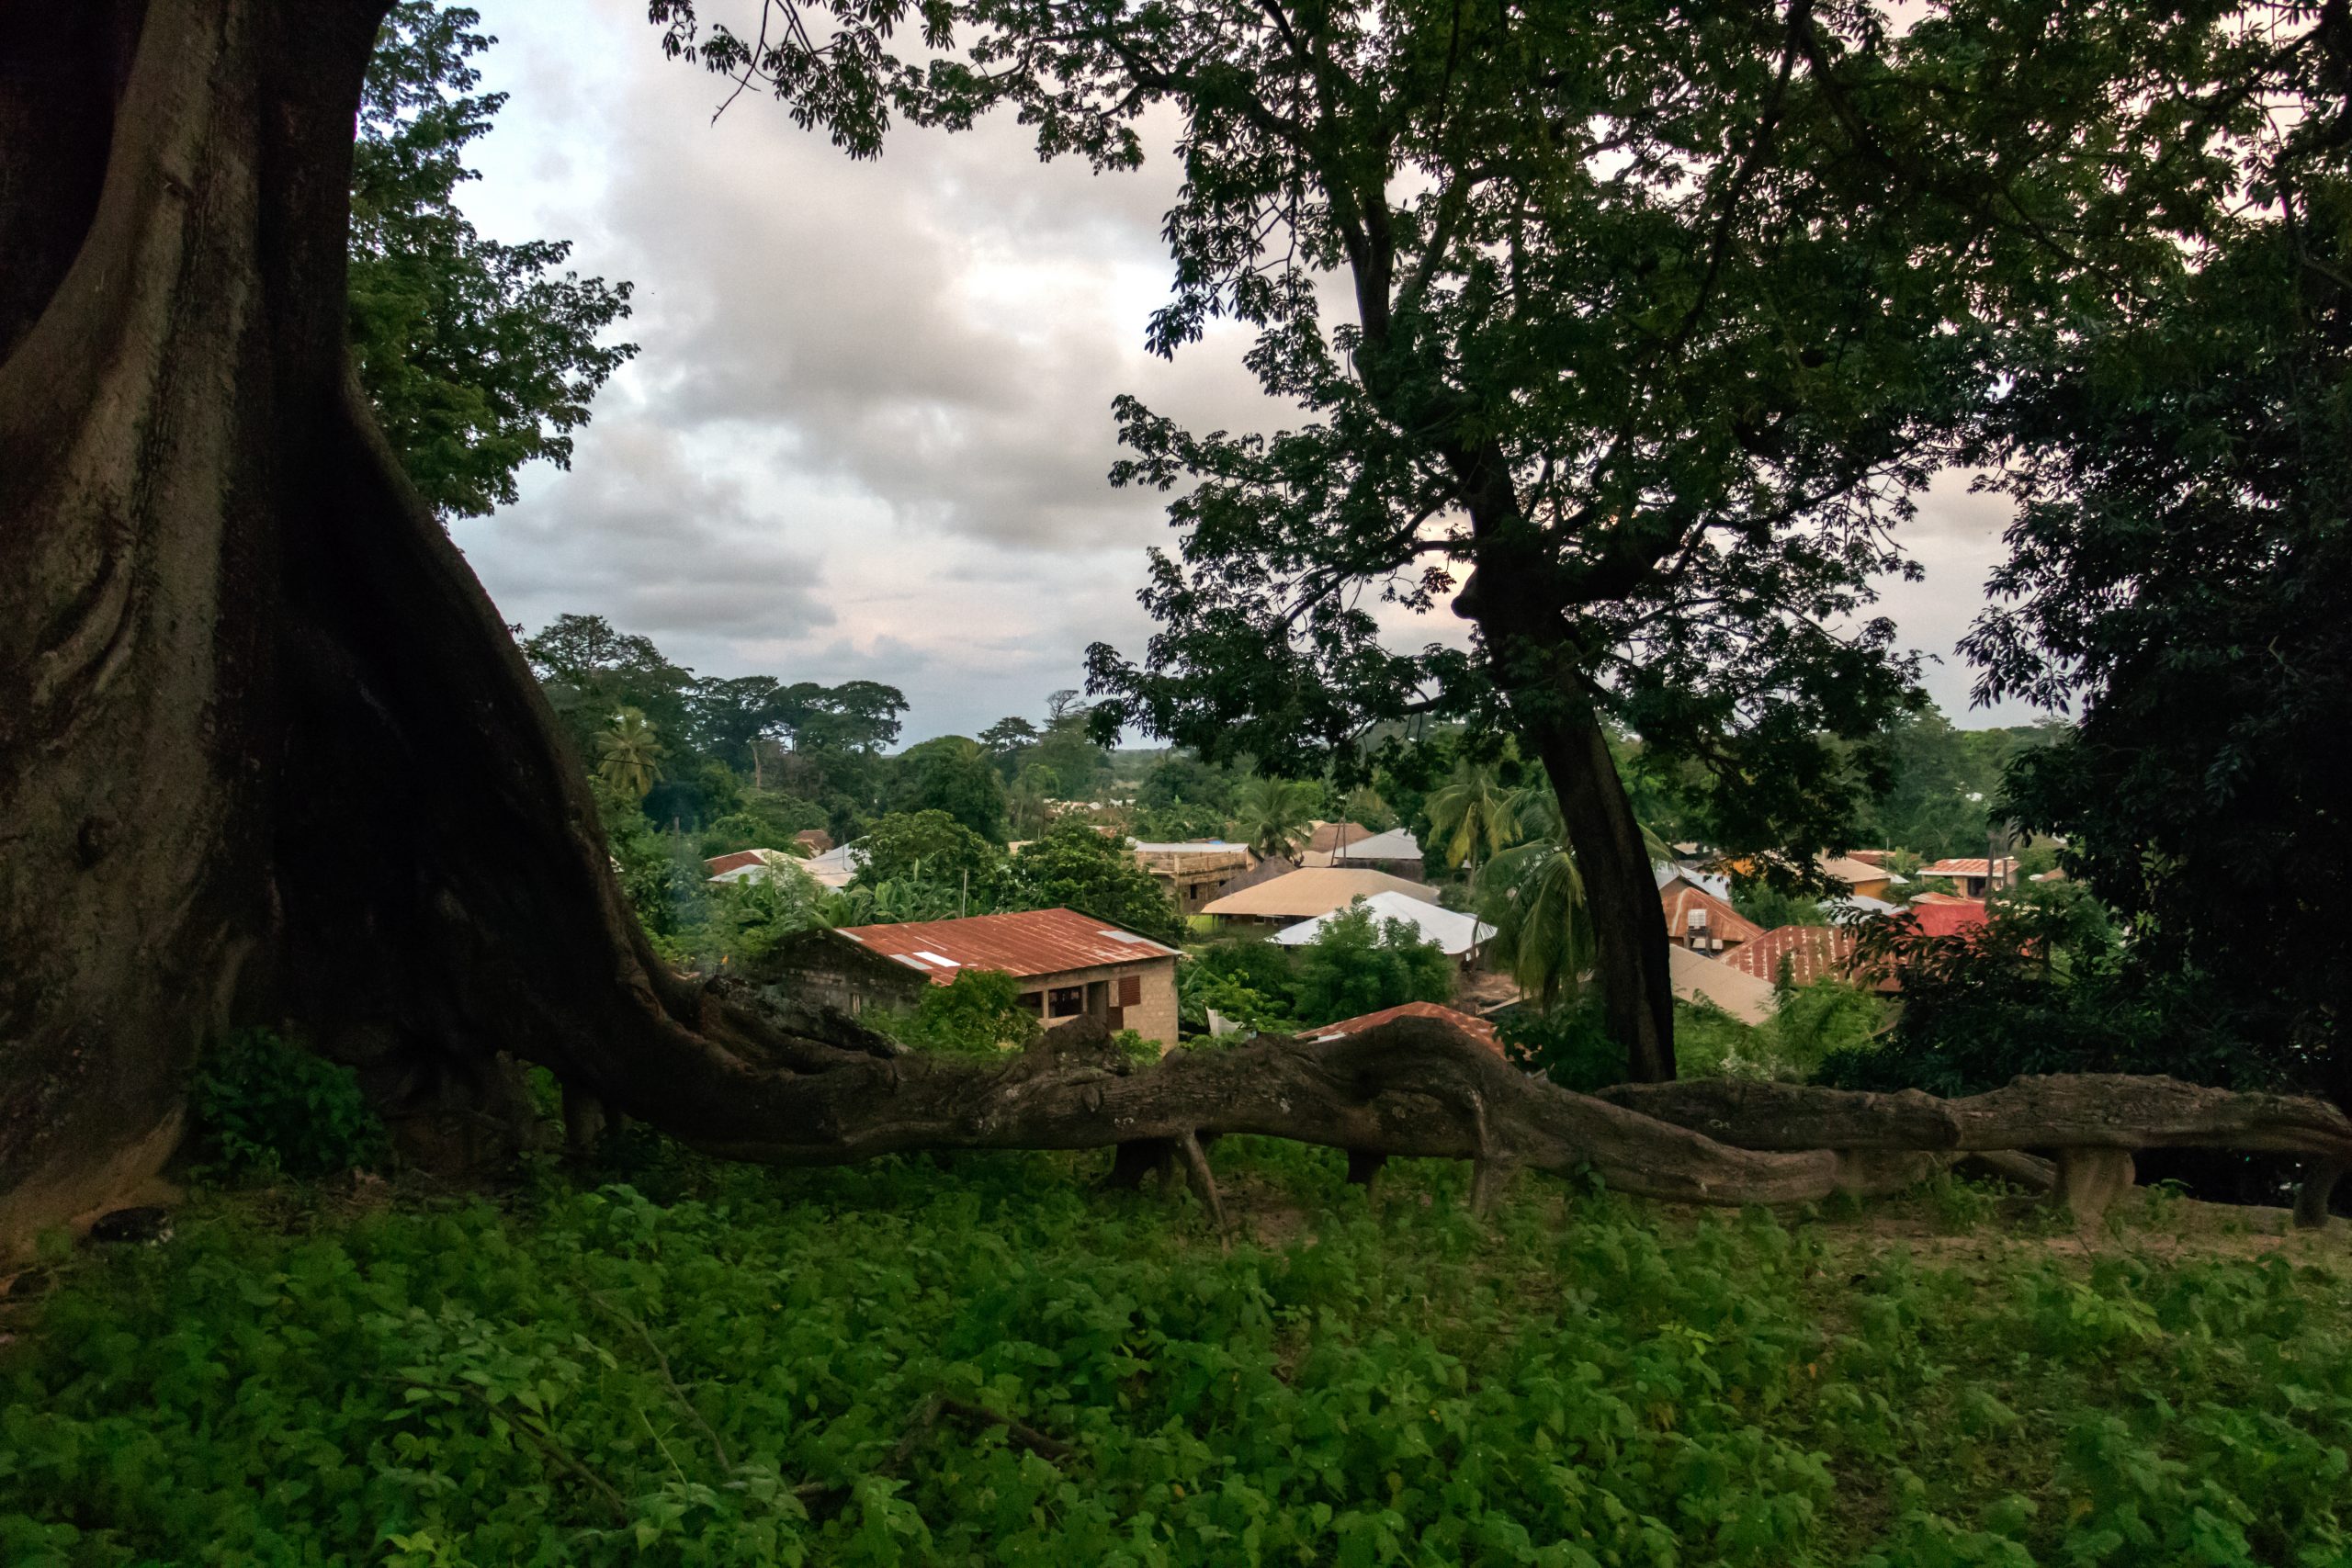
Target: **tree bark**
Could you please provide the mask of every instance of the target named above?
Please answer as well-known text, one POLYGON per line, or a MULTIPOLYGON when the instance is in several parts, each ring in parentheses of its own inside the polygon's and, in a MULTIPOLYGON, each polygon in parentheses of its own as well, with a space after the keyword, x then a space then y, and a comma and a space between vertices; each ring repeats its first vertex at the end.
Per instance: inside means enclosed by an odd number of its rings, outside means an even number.
POLYGON ((1657 1086, 1625 1085, 1600 1091, 1603 1100, 1741 1147, 1760 1150, 1830 1148, 1970 1152, 2021 1149, 2202 1147, 2307 1156, 2341 1162, 2352 1152, 2352 1117, 2314 1097, 2230 1092, 2167 1078, 2111 1075, 2020 1077, 2000 1089, 1946 1101, 1916 1090, 1882 1094, 1759 1080, 1713 1079, 1657 1086))
POLYGON ((1594 973, 1607 1031, 1627 1049, 1627 1079, 1643 1083, 1669 1082, 1676 1077, 1671 976, 1663 908, 1643 838, 1597 716, 1589 702, 1574 699, 1579 706, 1558 719, 1537 716, 1527 726, 1561 806, 1594 931, 1594 973))

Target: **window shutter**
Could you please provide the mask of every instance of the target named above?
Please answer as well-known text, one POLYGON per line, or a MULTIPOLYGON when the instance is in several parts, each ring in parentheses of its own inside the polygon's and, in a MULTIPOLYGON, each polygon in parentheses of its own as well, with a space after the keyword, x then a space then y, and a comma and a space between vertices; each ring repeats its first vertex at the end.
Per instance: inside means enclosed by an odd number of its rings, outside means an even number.
POLYGON ((1118 1002, 1122 1007, 1139 1005, 1143 998, 1140 976, 1129 975, 1119 977, 1118 986, 1118 1002))

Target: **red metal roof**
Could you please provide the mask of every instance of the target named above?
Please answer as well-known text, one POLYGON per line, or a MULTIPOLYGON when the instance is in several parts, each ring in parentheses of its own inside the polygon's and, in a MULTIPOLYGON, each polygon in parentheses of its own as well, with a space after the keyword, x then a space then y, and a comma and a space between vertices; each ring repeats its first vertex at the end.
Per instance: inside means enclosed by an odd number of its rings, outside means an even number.
POLYGON ((759 850, 746 850, 713 857, 706 861, 707 876, 715 878, 729 872, 752 866, 764 866, 767 863, 759 850))
POLYGON ((1054 908, 941 920, 843 928, 837 933, 922 973, 936 984, 946 985, 964 968, 996 970, 1022 978, 1172 957, 1175 950, 1071 909, 1054 908))
POLYGON ((1948 898, 1917 900, 1912 907, 1922 933, 1928 936, 1950 936, 1984 925, 1987 919, 1985 904, 1980 900, 1948 898))
POLYGON ((1303 1032, 1302 1038, 1318 1040, 1355 1034, 1399 1018, 1408 1017, 1435 1020, 1449 1024, 1498 1055, 1504 1054, 1497 1031, 1492 1022, 1466 1015, 1453 1009, 1424 1001, 1414 1001, 1303 1032))
POLYGON ((1721 939, 1727 946, 1747 942, 1763 934, 1762 929, 1741 915, 1725 901, 1687 884, 1675 886, 1661 895, 1669 940, 1679 944, 1688 938, 1690 913, 1704 911, 1708 936, 1721 939))
POLYGON ((1843 975, 1852 962, 1857 940, 1853 931, 1827 926, 1790 925, 1767 931, 1725 954, 1722 963, 1764 980, 1777 983, 1783 957, 1788 961, 1792 984, 1802 986, 1827 976, 1843 975))

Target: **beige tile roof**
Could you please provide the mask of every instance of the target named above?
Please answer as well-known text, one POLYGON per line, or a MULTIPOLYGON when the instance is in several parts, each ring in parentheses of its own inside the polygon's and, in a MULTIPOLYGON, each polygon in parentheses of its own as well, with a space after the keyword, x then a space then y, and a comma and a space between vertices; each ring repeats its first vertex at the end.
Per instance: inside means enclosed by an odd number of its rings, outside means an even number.
POLYGON ((1707 1000, 1745 1022, 1759 1025, 1772 1017, 1778 1007, 1774 986, 1724 963, 1673 945, 1668 950, 1670 982, 1675 994, 1686 1001, 1707 1000))
POLYGON ((1371 869, 1311 868, 1295 871, 1220 897, 1204 906, 1203 912, 1212 916, 1299 919, 1312 919, 1348 906, 1354 898, 1394 890, 1432 903, 1438 899, 1437 889, 1371 869))

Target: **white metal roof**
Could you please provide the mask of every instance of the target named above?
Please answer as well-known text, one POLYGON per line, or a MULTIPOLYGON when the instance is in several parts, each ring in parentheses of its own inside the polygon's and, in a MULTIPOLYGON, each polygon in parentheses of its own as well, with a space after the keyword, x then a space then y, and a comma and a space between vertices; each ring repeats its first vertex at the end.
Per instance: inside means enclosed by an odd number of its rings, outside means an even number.
POLYGON ((1421 848, 1413 835, 1399 828, 1349 843, 1333 852, 1335 863, 1341 864, 1359 862, 1419 862, 1422 857, 1421 848))
MULTIPOLYGON (((1378 920, 1401 919, 1416 927, 1425 940, 1435 941, 1449 956, 1459 956, 1491 937, 1495 929, 1471 917, 1401 893, 1386 890, 1359 900, 1378 920)), ((1300 945, 1314 941, 1328 922, 1349 911, 1343 908, 1289 926, 1274 934, 1272 941, 1284 945, 1300 945)))

